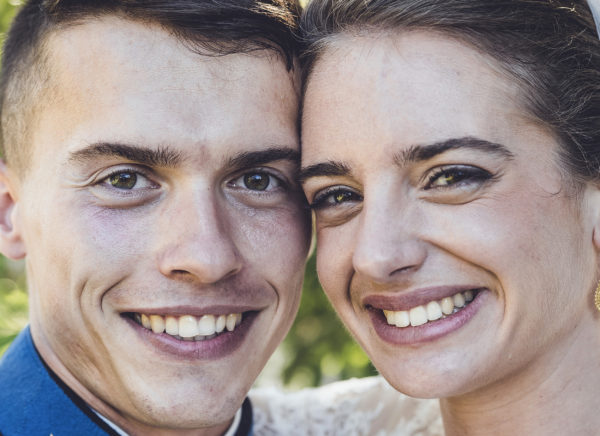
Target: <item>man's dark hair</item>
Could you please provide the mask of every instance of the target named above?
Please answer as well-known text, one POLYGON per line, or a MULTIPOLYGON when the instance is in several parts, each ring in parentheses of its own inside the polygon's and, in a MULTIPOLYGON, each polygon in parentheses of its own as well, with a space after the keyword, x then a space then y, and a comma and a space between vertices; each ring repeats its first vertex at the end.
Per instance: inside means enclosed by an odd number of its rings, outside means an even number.
POLYGON ((13 22, 4 45, 0 83, 0 151, 10 165, 23 169, 27 167, 27 156, 30 151, 25 145, 28 125, 42 102, 40 97, 49 83, 45 42, 48 35, 55 31, 108 15, 160 26, 170 32, 190 49, 203 55, 218 56, 239 53, 248 53, 266 49, 276 52, 286 63, 288 70, 292 69, 298 48, 295 36, 300 8, 296 0, 30 0, 23 5, 13 22))
POLYGON ((301 59, 305 87, 315 64, 326 52, 331 42, 342 35, 379 34, 415 30, 423 30, 441 33, 462 41, 495 59, 503 69, 522 86, 523 107, 536 119, 552 129, 561 145, 560 158, 563 165, 577 181, 600 180, 600 43, 591 13, 585 0, 313 0, 305 11, 300 25, 305 47, 301 59))

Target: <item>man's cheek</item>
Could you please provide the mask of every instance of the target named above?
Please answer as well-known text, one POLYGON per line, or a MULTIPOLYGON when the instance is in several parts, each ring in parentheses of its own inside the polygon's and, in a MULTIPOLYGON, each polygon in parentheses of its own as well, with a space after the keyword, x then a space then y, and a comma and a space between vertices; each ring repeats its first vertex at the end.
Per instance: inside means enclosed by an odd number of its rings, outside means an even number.
POLYGON ((310 230, 309 219, 299 209, 288 208, 279 210, 260 213, 251 220, 239 220, 243 223, 240 227, 243 237, 244 244, 240 248, 244 250, 248 261, 258 266, 264 271, 272 271, 278 275, 288 277, 296 271, 303 271, 301 265, 305 262, 310 242, 310 230))
POLYGON ((148 249, 152 239, 157 233, 156 227, 151 215, 145 214, 138 210, 122 209, 107 209, 94 207, 84 211, 76 224, 73 233, 86 239, 82 241, 78 243, 91 251, 90 255, 94 257, 94 252, 101 251, 103 261, 111 262, 126 259, 134 260, 143 253, 148 254, 148 249))

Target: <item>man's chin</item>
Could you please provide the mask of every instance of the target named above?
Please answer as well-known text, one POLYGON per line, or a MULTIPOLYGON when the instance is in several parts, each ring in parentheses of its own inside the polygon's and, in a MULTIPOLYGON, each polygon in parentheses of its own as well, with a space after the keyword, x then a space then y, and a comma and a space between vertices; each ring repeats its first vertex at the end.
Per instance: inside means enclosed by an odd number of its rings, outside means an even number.
POLYGON ((130 379, 124 388, 130 391, 128 398, 122 397, 119 404, 112 404, 110 408, 99 407, 97 411, 130 433, 146 433, 151 428, 189 430, 221 427, 225 430, 242 404, 252 383, 247 377, 253 379, 253 376, 237 371, 242 377, 232 377, 229 371, 223 371, 219 374, 198 374, 197 378, 186 374, 179 378, 175 372, 172 376, 148 382, 149 376, 141 373, 137 380, 130 379), (119 410, 118 415, 114 410, 119 410))
POLYGON ((190 340, 163 332, 156 333, 139 322, 134 315, 122 315, 114 324, 122 334, 106 336, 105 347, 111 349, 111 362, 105 362, 102 375, 89 381, 98 398, 105 400, 102 405, 95 404, 94 400, 85 399, 92 407, 128 432, 142 433, 147 428, 195 429, 229 425, 270 354, 267 346, 270 342, 265 327, 270 324, 267 314, 261 311, 240 311, 242 318, 236 325, 209 338, 201 340, 190 340), (116 380, 120 386, 102 386, 99 380, 116 380), (115 392, 120 392, 119 398, 115 398, 115 392))

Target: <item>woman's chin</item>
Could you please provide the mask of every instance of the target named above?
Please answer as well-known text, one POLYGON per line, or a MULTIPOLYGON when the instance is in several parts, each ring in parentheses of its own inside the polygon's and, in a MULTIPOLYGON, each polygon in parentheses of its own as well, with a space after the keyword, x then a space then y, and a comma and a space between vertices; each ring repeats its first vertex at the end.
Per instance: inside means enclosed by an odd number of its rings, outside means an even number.
POLYGON ((400 374, 396 371, 392 370, 388 371, 384 370, 379 373, 384 377, 393 388, 402 393, 411 397, 423 399, 435 399, 453 397, 459 396, 468 392, 473 388, 471 380, 464 379, 458 374, 453 374, 452 376, 439 374, 434 372, 430 373, 423 372, 416 377, 410 376, 406 373, 400 374))

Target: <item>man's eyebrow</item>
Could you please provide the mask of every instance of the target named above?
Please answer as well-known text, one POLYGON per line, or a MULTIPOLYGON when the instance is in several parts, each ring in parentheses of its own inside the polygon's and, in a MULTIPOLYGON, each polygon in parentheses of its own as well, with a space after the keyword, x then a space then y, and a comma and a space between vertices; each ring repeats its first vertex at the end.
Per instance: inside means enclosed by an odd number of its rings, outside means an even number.
POLYGON ((299 167, 300 155, 299 151, 293 148, 285 147, 272 147, 267 149, 256 151, 241 152, 228 160, 226 167, 240 169, 249 168, 266 164, 274 161, 285 160, 290 161, 299 167))
POLYGON ((315 177, 327 177, 346 176, 350 174, 350 170, 348 166, 341 162, 329 161, 312 165, 311 165, 301 169, 299 173, 298 179, 300 183, 304 183, 307 179, 315 177))
POLYGON ((394 160, 399 166, 403 166, 410 162, 418 162, 430 159, 449 150, 461 149, 465 148, 469 149, 473 149, 498 155, 508 159, 514 158, 514 154, 503 145, 478 138, 469 136, 468 137, 454 138, 439 142, 427 145, 419 145, 413 146, 399 153, 395 156, 394 160))
POLYGON ((169 167, 176 167, 181 161, 181 154, 177 151, 165 146, 159 147, 155 149, 127 144, 117 143, 102 142, 92 144, 81 149, 71 153, 70 158, 71 161, 87 161, 99 157, 108 157, 112 156, 121 157, 134 162, 150 166, 169 167))

